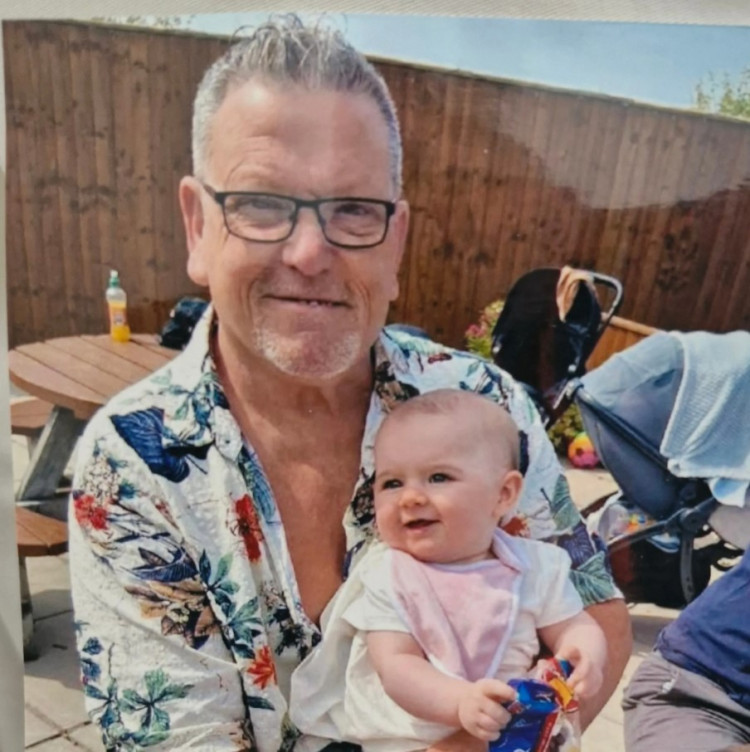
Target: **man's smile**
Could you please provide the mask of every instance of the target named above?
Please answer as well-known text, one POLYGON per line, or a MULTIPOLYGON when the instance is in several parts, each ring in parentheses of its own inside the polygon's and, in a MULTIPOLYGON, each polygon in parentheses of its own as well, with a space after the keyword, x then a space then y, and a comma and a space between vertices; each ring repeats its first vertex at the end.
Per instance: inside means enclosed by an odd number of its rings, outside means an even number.
POLYGON ((317 298, 311 298, 271 296, 271 298, 283 302, 313 306, 344 307, 348 305, 340 301, 317 298))

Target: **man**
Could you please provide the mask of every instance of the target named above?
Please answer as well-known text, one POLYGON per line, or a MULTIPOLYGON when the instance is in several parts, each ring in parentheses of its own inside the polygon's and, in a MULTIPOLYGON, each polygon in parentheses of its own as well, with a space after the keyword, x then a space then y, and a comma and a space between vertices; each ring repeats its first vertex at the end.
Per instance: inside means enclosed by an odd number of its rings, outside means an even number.
MULTIPOLYGON (((209 68, 195 97, 193 129, 194 176, 182 179, 179 195, 187 234, 190 278, 210 289, 212 304, 183 353, 165 369, 123 393, 92 420, 83 439, 72 499, 71 569, 87 707, 111 749, 138 747, 275 750, 310 749, 287 718, 290 672, 320 639, 318 622, 325 607, 374 534, 372 503, 372 441, 377 425, 393 404, 425 390, 459 386, 488 394, 509 408, 528 438, 529 465, 517 528, 568 544, 576 586, 609 637, 611 668, 605 688, 611 694, 631 647, 628 619, 603 562, 583 530, 551 447, 522 390, 489 364, 405 334, 381 332, 389 303, 398 293, 397 273, 408 229, 408 205, 401 195, 401 143, 393 105, 382 78, 336 33, 304 28, 295 18, 262 27, 209 68)), ((458 733, 434 750, 472 750, 469 739, 458 733)), ((599 709, 587 706, 587 719, 599 709)))
POLYGON ((750 749, 750 548, 736 565, 711 585, 659 634, 655 649, 639 666, 624 693, 626 748, 631 752, 660 752, 667 749, 694 750, 713 750, 750 749))

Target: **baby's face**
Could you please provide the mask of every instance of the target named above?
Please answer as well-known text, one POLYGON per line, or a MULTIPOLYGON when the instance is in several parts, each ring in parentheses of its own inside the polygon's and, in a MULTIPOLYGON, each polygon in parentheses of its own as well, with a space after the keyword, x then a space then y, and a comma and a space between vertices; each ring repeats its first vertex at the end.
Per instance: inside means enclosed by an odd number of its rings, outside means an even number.
POLYGON ((377 526, 381 538, 390 546, 406 552, 423 561, 441 563, 468 563, 489 557, 493 534, 499 520, 515 503, 520 487, 520 473, 508 470, 511 461, 482 443, 473 421, 456 411, 456 414, 416 414, 395 418, 384 425, 378 435, 375 448, 376 471, 374 500, 377 526))

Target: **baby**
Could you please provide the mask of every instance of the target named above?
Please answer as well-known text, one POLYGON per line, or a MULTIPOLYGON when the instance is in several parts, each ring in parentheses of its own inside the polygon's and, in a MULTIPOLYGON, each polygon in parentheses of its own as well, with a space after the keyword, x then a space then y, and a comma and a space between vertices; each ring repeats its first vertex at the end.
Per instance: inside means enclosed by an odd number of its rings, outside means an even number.
POLYGON ((514 699, 516 692, 505 682, 529 674, 542 643, 558 658, 568 660, 575 667, 568 683, 579 699, 594 695, 601 686, 606 655, 605 639, 597 623, 582 610, 582 603, 569 578, 570 559, 562 549, 551 544, 511 537, 497 526, 514 507, 522 486, 518 429, 505 410, 475 393, 441 389, 406 401, 385 419, 375 441, 375 515, 380 542, 373 545, 354 569, 323 620, 323 641, 297 671, 292 681, 292 719, 308 737, 306 749, 317 749, 310 741, 315 736, 358 743, 366 750, 419 750, 461 728, 484 741, 496 740, 510 717, 500 703, 514 699))

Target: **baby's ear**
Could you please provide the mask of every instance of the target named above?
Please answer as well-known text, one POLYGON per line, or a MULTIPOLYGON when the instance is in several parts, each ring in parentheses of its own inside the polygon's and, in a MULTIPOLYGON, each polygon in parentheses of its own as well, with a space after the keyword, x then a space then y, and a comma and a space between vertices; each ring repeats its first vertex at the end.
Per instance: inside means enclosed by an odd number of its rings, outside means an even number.
POLYGON ((515 470, 509 470, 501 479, 497 507, 500 518, 513 509, 517 502, 521 491, 523 481, 523 477, 519 471, 515 470))

